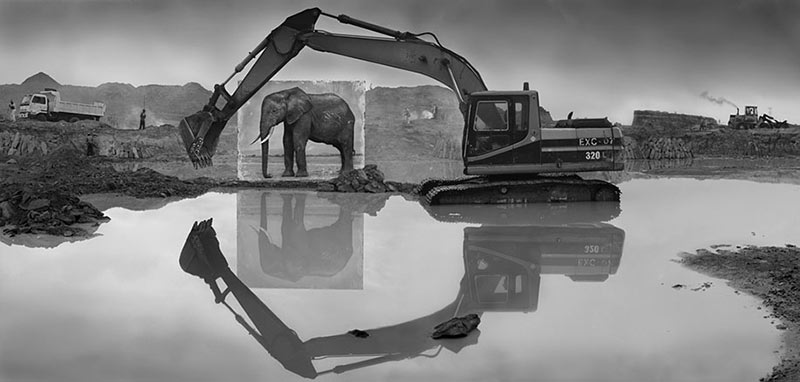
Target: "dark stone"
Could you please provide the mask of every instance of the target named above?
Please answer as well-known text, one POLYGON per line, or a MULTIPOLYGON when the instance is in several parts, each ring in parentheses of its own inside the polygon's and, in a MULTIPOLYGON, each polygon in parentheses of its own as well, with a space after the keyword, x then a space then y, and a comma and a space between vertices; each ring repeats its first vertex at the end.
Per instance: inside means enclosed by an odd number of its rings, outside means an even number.
POLYGON ((365 338, 369 337, 369 333, 368 333, 365 331, 357 329, 355 329, 348 332, 348 334, 350 334, 358 338, 365 338))
POLYGON ((46 199, 35 199, 29 203, 25 209, 32 210, 37 210, 42 208, 47 207, 50 205, 50 200, 46 199))
POLYGON ((372 181, 364 186, 364 190, 371 193, 381 193, 386 191, 386 188, 380 183, 376 181, 372 181))
POLYGON ((433 339, 465 337, 479 325, 480 319, 477 314, 469 314, 462 317, 456 317, 449 320, 436 326, 432 335, 431 336, 433 339))
POLYGON ((328 182, 323 182, 318 185, 316 190, 320 192, 332 192, 336 190, 336 187, 334 183, 328 182))
POLYGON ((15 209, 13 205, 9 202, 7 201, 3 201, 5 202, 0 203, 0 218, 5 219, 10 219, 15 213, 15 209))

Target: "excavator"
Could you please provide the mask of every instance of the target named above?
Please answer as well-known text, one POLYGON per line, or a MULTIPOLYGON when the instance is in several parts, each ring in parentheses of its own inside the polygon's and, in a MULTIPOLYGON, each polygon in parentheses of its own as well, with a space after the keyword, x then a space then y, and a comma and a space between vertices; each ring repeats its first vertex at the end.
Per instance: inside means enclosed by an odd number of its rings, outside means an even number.
MULTIPOLYGON (((484 312, 506 312, 531 313, 538 309, 542 275, 565 275, 575 282, 601 283, 616 273, 620 265, 625 235, 623 230, 603 221, 618 215, 618 203, 580 203, 575 204, 556 204, 557 208, 542 203, 509 210, 478 206, 462 206, 471 222, 483 222, 483 226, 464 227, 463 258, 465 272, 453 301, 435 312, 412 320, 383 327, 317 337, 304 340, 277 315, 237 275, 229 266, 222 252, 210 219, 193 224, 178 261, 185 272, 203 279, 210 288, 216 303, 223 305, 232 313, 235 320, 274 358, 287 370, 297 375, 312 379, 330 373, 340 374, 384 363, 420 357, 435 358, 444 349, 456 353, 468 346, 476 345, 481 334, 480 328, 471 332, 464 337, 439 340, 430 338, 438 325, 455 317, 473 314, 482 317, 484 312), (318 370, 313 361, 333 358, 360 357, 358 361, 338 365, 326 370, 318 370), (239 303, 240 311, 227 301, 231 296, 239 303), (531 221, 532 216, 547 217, 546 221, 531 221), (225 289, 221 290, 218 280, 222 280, 225 289), (602 208, 593 208, 595 204, 606 205, 602 208)), ((453 215, 435 205, 430 212, 432 217, 448 216, 442 221, 453 221, 453 215)), ((352 240, 352 236, 345 236, 342 240, 352 240)))
POLYGON ((465 122, 462 140, 462 156, 466 178, 445 180, 434 179, 423 182, 417 190, 427 204, 496 204, 570 201, 618 201, 620 192, 617 187, 607 182, 581 179, 574 173, 597 171, 619 171, 624 169, 622 132, 605 118, 573 119, 560 120, 552 127, 544 127, 539 118, 539 95, 525 83, 522 90, 508 91, 489 91, 479 73, 465 58, 443 46, 432 32, 416 33, 402 32, 347 16, 326 13, 317 8, 310 8, 289 17, 256 46, 235 68, 225 81, 214 86, 214 92, 202 110, 181 120, 179 131, 189 157, 195 167, 211 166, 219 137, 229 119, 282 68, 305 47, 418 73, 434 79, 451 89, 457 98, 465 122), (379 37, 337 34, 315 29, 315 24, 321 16, 388 37, 379 37), (258 56, 232 95, 224 86, 258 56), (422 36, 430 36, 435 42, 424 40, 422 36))

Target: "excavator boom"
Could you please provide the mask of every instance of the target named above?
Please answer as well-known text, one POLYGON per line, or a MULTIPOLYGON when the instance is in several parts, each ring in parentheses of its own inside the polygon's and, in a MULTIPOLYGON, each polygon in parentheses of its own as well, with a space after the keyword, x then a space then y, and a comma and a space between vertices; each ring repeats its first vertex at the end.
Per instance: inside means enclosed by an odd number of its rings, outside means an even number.
POLYGON ((179 130, 187 153, 195 166, 205 167, 211 165, 220 134, 231 117, 282 68, 306 46, 321 52, 327 52, 423 74, 440 82, 454 91, 458 97, 462 113, 466 112, 466 99, 471 93, 487 89, 479 74, 466 59, 436 43, 432 43, 419 38, 420 34, 396 31, 344 15, 334 16, 323 12, 317 8, 311 8, 291 16, 275 29, 249 53, 222 84, 215 85, 213 93, 203 110, 185 118, 179 123, 179 130), (348 24, 392 37, 384 38, 336 34, 315 30, 315 24, 321 14, 348 24), (232 94, 227 92, 225 84, 241 71, 256 57, 258 58, 232 94))

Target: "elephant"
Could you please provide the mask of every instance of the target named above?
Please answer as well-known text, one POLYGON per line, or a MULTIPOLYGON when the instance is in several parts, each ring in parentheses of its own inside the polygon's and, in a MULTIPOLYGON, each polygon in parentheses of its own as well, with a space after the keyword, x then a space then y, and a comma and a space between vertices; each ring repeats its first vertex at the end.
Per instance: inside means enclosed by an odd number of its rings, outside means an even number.
POLYGON ((281 176, 288 177, 294 176, 307 177, 306 147, 307 141, 329 144, 337 148, 340 154, 341 164, 340 172, 345 172, 353 169, 355 116, 345 100, 333 93, 309 94, 296 87, 266 95, 262 102, 259 129, 259 136, 253 143, 260 140, 262 152, 262 175, 266 178, 271 177, 268 172, 268 162, 269 140, 276 125, 283 122, 284 126, 283 141, 285 170, 281 176), (297 173, 293 172, 295 159, 297 163, 297 173))
POLYGON ((281 243, 280 247, 273 243, 268 233, 268 192, 261 194, 261 227, 256 229, 259 245, 260 264, 264 273, 289 281, 296 282, 305 276, 331 277, 337 274, 346 266, 353 254, 353 235, 354 213, 346 207, 340 206, 337 221, 326 227, 306 229, 304 217, 305 213, 306 194, 281 194, 282 202, 281 243))

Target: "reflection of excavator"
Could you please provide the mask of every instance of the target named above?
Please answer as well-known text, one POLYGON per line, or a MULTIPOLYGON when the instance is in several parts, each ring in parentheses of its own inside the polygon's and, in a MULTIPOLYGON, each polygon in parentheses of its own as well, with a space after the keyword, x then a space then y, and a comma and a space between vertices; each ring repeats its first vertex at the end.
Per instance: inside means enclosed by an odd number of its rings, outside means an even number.
POLYGON ((435 326, 452 318, 472 313, 480 315, 486 311, 509 312, 532 312, 537 310, 541 274, 564 274, 576 281, 602 281, 618 270, 624 239, 624 231, 607 223, 578 223, 550 226, 497 226, 469 227, 464 229, 464 261, 465 273, 460 283, 460 290, 452 302, 437 312, 411 321, 381 328, 366 330, 366 336, 348 333, 303 340, 290 328, 232 272, 220 250, 210 220, 194 224, 180 257, 180 263, 184 271, 202 278, 209 284, 217 302, 225 305, 234 315, 237 321, 277 360, 288 370, 298 375, 309 378, 332 372, 337 374, 382 363, 417 357, 436 357, 443 347, 456 353, 465 347, 477 343, 481 331, 474 331, 462 339, 432 340, 431 335, 435 326), (367 357, 374 357, 334 368, 319 372, 311 361, 331 357, 367 357), (225 301, 228 294, 233 294, 252 325, 225 301), (223 293, 217 284, 218 277, 223 280, 227 288, 223 293))
POLYGON ((459 100, 465 123, 462 146, 465 174, 478 177, 456 180, 434 180, 424 183, 419 190, 429 204, 498 203, 519 203, 551 201, 619 200, 618 187, 606 182, 583 180, 577 177, 537 176, 542 173, 571 173, 591 171, 614 171, 623 169, 621 129, 611 125, 607 119, 569 119, 560 121, 552 128, 543 128, 538 113, 539 99, 537 91, 529 91, 526 84, 521 91, 488 91, 479 74, 466 59, 442 46, 432 33, 415 34, 397 31, 342 15, 333 16, 313 7, 289 17, 266 37, 235 69, 223 83, 215 86, 213 95, 203 110, 181 120, 179 130, 190 158, 195 166, 211 166, 219 135, 228 121, 257 91, 306 46, 318 51, 332 53, 419 73, 437 80, 454 91, 459 100), (334 34, 314 29, 320 15, 332 17, 340 22, 392 37, 383 38, 334 34), (233 94, 227 92, 224 85, 258 55, 258 57, 233 94), (421 35, 432 35, 436 43, 421 40, 421 35))

